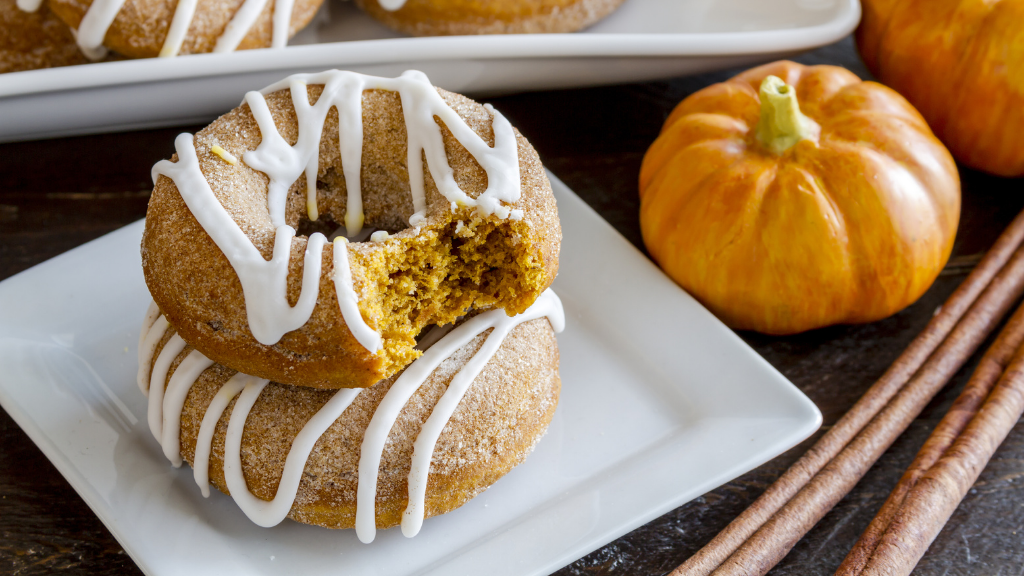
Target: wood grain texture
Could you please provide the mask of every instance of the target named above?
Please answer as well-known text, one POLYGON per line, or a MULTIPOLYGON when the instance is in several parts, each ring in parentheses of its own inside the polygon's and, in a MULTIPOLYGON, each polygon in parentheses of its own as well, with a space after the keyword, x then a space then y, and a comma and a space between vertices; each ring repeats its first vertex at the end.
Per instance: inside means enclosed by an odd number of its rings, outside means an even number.
MULTIPOLYGON (((182 128, 4 145, 0 146, 0 278, 4 278, 143 216, 150 186, 149 169, 155 161, 171 155, 174 135, 197 127, 182 128)), ((490 100, 532 141, 546 165, 633 243, 642 248, 638 221, 637 176, 643 154, 674 105, 689 93, 738 73, 738 69, 700 76, 634 85, 525 94, 490 100)), ((743 332, 742 337, 820 406, 826 427, 835 422, 890 365, 1024 205, 1020 183, 962 169, 964 198, 960 229, 949 266, 919 302, 897 315, 869 325, 832 327, 782 339, 743 332)), ((102 524, 5 412, 0 412, 0 574, 140 574, 102 524)), ((914 572, 924 576, 1020 575, 1024 564, 1024 424, 1018 423, 914 572)), ((560 576, 663 575, 703 545, 768 487, 810 444, 805 444, 657 519, 556 572, 560 576)), ((959 392, 980 357, 977 353, 844 500, 807 535, 770 575, 831 575, 959 392)), ((867 78, 849 39, 796 58, 806 64, 838 63, 867 78)))

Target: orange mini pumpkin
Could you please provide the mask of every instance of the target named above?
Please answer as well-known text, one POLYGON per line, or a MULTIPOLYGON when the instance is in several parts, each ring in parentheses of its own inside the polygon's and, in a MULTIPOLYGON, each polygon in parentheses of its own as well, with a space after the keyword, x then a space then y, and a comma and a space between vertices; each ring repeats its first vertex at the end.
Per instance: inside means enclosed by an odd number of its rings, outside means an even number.
POLYGON ((863 323, 885 318, 915 301, 932 283, 950 256, 960 213, 959 179, 953 159, 912 106, 894 91, 834 66, 805 67, 791 62, 777 62, 756 68, 693 94, 678 105, 645 156, 640 174, 641 226, 646 247, 664 271, 730 326, 773 334, 790 334, 837 323, 863 323))
POLYGON ((863 0, 863 19, 856 33, 857 45, 865 64, 878 79, 904 96, 917 108, 955 157, 966 165, 1002 176, 1024 176, 1024 0, 863 0))

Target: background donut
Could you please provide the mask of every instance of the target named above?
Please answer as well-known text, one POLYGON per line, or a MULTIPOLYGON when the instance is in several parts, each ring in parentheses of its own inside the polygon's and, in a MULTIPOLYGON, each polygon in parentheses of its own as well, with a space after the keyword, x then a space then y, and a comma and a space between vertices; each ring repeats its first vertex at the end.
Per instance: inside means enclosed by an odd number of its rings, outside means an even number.
POLYGON ((34 13, 25 12, 18 8, 15 0, 0 0, 0 73, 71 65, 87 63, 88 59, 78 49, 73 34, 66 24, 58 18, 44 6, 34 13))
POLYGON ((551 33, 573 32, 591 25, 614 11, 625 0, 407 0, 400 9, 392 11, 384 9, 377 0, 355 0, 356 4, 374 18, 394 29, 415 36, 493 34, 551 33))
MULTIPOLYGON (((159 55, 176 9, 177 0, 126 0, 104 38, 104 46, 124 56, 135 58, 155 57, 159 55)), ((212 52, 217 40, 244 0, 199 0, 179 54, 212 52)), ((269 0, 259 17, 239 44, 238 50, 270 47, 274 2, 269 0)), ((50 9, 71 28, 77 29, 93 0, 47 0, 50 9)), ((324 0, 295 0, 289 31, 289 38, 309 23, 324 0)))

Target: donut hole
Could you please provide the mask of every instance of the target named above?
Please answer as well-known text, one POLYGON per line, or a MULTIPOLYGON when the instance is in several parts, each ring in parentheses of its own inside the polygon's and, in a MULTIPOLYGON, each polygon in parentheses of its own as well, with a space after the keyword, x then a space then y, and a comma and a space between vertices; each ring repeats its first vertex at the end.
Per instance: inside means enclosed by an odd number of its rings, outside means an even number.
POLYGON ((344 233, 343 225, 337 222, 329 215, 325 216, 314 221, 307 218, 300 219, 295 228, 297 237, 306 238, 316 233, 320 233, 329 238, 331 238, 337 234, 344 233))

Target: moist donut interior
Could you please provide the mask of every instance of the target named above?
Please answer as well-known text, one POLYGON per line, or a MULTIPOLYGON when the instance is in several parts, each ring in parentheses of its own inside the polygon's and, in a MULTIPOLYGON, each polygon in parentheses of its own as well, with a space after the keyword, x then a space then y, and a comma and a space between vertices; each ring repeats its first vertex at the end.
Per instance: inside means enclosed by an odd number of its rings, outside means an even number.
MULTIPOLYGON (((418 234, 413 230, 397 230, 387 218, 367 222, 368 226, 388 231, 392 235, 385 246, 372 246, 372 242, 350 243, 350 253, 363 255, 372 250, 371 258, 352 258, 354 265, 363 267, 359 276, 372 285, 362 287, 360 307, 365 317, 373 319, 384 340, 385 355, 395 371, 422 353, 415 349, 418 338, 433 325, 451 324, 471 310, 502 308, 511 316, 528 308, 549 282, 544 267, 517 231, 517 223, 492 217, 480 218, 467 209, 451 214, 440 222, 424 225, 418 234)), ((300 225, 303 232, 330 229, 335 218, 322 218, 317 223, 305 222, 300 225)))

